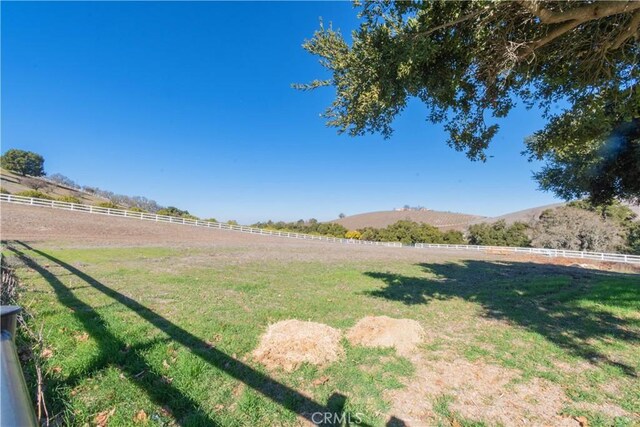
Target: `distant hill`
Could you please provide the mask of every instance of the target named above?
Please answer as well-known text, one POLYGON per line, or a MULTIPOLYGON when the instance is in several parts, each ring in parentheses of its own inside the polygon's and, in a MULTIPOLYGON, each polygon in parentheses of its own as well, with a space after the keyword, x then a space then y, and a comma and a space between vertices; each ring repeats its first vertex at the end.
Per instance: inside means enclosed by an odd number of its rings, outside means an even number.
POLYGON ((476 215, 448 212, 428 210, 406 210, 402 211, 384 211, 359 214, 331 221, 342 225, 346 228, 352 230, 360 229, 366 227, 383 228, 396 222, 402 220, 409 220, 421 223, 428 223, 444 230, 451 229, 464 229, 471 223, 476 221, 480 222, 489 220, 489 218, 476 215))
POLYGON ((49 181, 45 178, 40 178, 20 175, 4 169, 0 169, 0 186, 11 194, 15 194, 23 191, 32 190, 26 183, 29 180, 37 180, 43 183, 44 187, 37 190, 43 193, 56 198, 64 196, 74 196, 81 200, 83 203, 92 204, 109 201, 102 197, 49 181))
POLYGON ((555 203, 536 207, 518 211, 502 215, 495 217, 488 218, 483 221, 476 221, 472 223, 485 222, 493 222, 503 220, 508 224, 515 222, 520 222, 529 223, 539 218, 542 212, 548 209, 552 209, 560 207, 565 205, 567 203, 555 203))
MULTIPOLYGON (((484 222, 490 223, 502 220, 509 224, 517 221, 527 223, 537 220, 544 210, 560 207, 567 203, 556 203, 518 211, 494 217, 486 217, 468 214, 426 210, 386 211, 374 212, 359 214, 331 221, 342 225, 346 228, 352 230, 361 229, 366 227, 383 228, 403 219, 433 225, 443 230, 464 230, 470 225, 484 222)), ((640 206, 634 205, 627 206, 638 215, 637 220, 640 220, 640 206)))

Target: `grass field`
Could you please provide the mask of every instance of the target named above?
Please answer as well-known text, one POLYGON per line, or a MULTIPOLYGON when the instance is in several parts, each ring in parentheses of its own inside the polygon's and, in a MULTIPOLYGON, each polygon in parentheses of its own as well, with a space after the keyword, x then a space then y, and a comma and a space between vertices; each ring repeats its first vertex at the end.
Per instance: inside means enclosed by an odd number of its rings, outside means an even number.
POLYGON ((364 425, 579 425, 638 425, 640 421, 640 281, 638 275, 509 261, 471 260, 425 263, 402 260, 248 258, 235 261, 233 248, 119 247, 70 248, 9 242, 2 251, 13 261, 24 287, 20 301, 34 316, 33 323, 44 324, 48 410, 66 425, 294 425, 308 423, 315 412, 339 413, 364 425), (305 366, 292 372, 268 371, 250 357, 267 325, 285 319, 312 320, 345 330, 369 314, 418 320, 428 335, 415 357, 399 357, 394 350, 356 347, 343 340, 345 354, 339 361, 324 367, 305 366))

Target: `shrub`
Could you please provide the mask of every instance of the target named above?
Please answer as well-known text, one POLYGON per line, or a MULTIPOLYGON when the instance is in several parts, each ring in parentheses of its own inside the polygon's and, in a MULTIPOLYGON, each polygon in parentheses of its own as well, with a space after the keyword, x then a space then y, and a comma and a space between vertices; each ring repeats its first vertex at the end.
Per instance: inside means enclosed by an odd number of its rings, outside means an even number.
POLYGON ((519 222, 515 222, 508 226, 504 220, 501 220, 491 224, 485 223, 471 225, 468 230, 469 243, 473 245, 498 246, 506 246, 527 247, 531 245, 531 241, 528 235, 529 228, 527 224, 519 222))
POLYGON ((229 220, 228 222, 227 220, 227 224, 230 225, 239 225, 237 221, 233 220, 229 220))
POLYGON ((351 230, 346 233, 345 234, 345 238, 350 239, 360 239, 361 237, 361 233, 358 231, 354 230, 351 230))
POLYGON ((0 193, 5 194, 11 194, 10 192, 3 187, 0 187, 0 193))
POLYGON ((17 196, 29 197, 34 198, 38 198, 50 200, 54 200, 54 198, 46 194, 36 190, 27 190, 16 193, 17 196))
POLYGON ((147 211, 143 209, 136 206, 130 208, 127 210, 134 212, 139 212, 143 213, 147 212, 147 211))
POLYGON ((80 204, 83 202, 77 197, 68 195, 66 196, 62 196, 57 198, 58 201, 70 203, 80 204))
POLYGON ((104 202, 100 202, 96 204, 95 205, 95 206, 104 208, 115 209, 120 209, 120 206, 112 202, 108 201, 104 202))
POLYGON ((172 206, 160 209, 155 212, 159 215, 178 217, 189 219, 198 219, 196 216, 192 215, 186 210, 182 210, 172 206))
POLYGON ((465 244, 467 243, 462 232, 455 230, 450 230, 443 233, 443 242, 449 244, 465 244))

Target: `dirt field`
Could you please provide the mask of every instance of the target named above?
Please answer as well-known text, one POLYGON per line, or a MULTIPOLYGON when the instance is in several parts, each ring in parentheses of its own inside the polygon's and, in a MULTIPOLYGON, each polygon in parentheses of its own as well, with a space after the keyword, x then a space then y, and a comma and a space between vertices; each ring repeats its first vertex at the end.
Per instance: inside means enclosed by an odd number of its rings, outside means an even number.
MULTIPOLYGON (((465 259, 484 260, 523 260, 546 264, 572 265, 578 262, 586 266, 582 260, 550 259, 545 257, 510 254, 486 254, 473 252, 402 248, 391 248, 341 244, 256 235, 230 231, 162 223, 125 218, 112 217, 62 210, 2 203, 0 207, 0 232, 2 240, 20 240, 52 246, 74 247, 131 246, 158 246, 243 248, 242 252, 237 254, 236 261, 264 259, 335 261, 342 260, 404 260, 414 262, 435 262, 465 259), (279 251, 269 250, 276 245, 279 251)), ((608 270, 640 272, 640 267, 616 264, 591 262, 590 267, 608 270)))

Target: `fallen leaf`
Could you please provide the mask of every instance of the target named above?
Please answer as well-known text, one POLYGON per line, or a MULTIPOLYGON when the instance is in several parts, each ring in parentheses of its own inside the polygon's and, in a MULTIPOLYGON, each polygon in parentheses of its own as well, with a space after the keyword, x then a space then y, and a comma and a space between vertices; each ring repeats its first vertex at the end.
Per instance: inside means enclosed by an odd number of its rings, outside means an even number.
POLYGON ((41 353, 41 357, 44 357, 42 358, 47 359, 53 356, 53 350, 49 347, 48 347, 44 349, 43 350, 41 353))
POLYGON ((162 416, 166 417, 170 417, 172 416, 172 412, 171 411, 167 406, 164 406, 160 408, 159 412, 162 416))
POLYGON ((83 332, 83 333, 75 335, 74 336, 75 339, 82 342, 87 341, 89 337, 89 335, 87 332, 83 332))
POLYGON ((219 411, 223 409, 224 409, 224 405, 221 404, 217 404, 214 409, 217 411, 219 411))
POLYGON ((162 364, 165 369, 169 369, 170 367, 170 366, 166 359, 163 359, 163 360, 162 364))
POLYGON ((451 426, 454 427, 461 427, 461 425, 457 419, 453 418, 451 420, 451 426))
POLYGON ((114 413, 116 408, 114 407, 110 410, 106 410, 99 413, 98 413, 94 419, 94 423, 96 424, 96 427, 105 427, 107 424, 109 419, 114 413))
POLYGON ((579 423, 580 427, 589 427, 588 419, 584 416, 577 416, 573 418, 579 423))
POLYGON ((62 371, 62 367, 58 366, 55 366, 51 368, 51 371, 56 373, 60 373, 62 371))
POLYGON ((148 419, 146 412, 143 410, 139 410, 141 411, 137 412, 133 419, 134 422, 137 423, 146 423, 148 419))
POLYGON ((318 386, 324 384, 329 381, 329 377, 327 376, 321 376, 312 382, 313 387, 314 386, 318 386))

